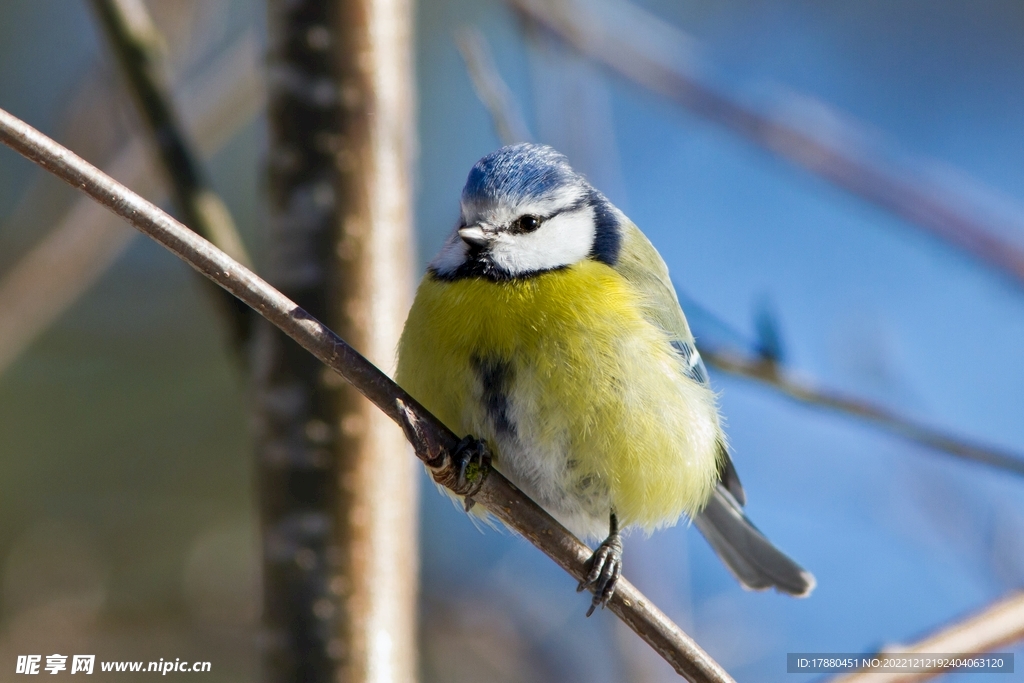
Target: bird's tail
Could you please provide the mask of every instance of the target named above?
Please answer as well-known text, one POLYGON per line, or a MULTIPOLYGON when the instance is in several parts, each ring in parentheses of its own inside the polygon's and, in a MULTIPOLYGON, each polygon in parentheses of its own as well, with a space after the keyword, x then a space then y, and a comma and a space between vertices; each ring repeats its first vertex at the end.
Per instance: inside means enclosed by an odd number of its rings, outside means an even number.
POLYGON ((815 577, 774 546, 761 533, 744 514, 739 503, 720 483, 703 511, 693 521, 721 559, 744 587, 751 590, 762 590, 773 587, 779 591, 798 597, 807 597, 816 585, 815 577))

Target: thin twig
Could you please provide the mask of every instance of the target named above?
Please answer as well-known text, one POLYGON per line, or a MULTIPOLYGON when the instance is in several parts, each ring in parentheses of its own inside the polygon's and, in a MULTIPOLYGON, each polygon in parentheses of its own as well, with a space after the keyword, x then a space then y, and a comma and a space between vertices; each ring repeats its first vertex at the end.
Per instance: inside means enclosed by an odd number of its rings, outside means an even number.
MULTIPOLYGON (((174 202, 181 214, 184 222, 238 261, 251 267, 251 261, 225 203, 211 187, 179 121, 164 73, 160 35, 141 0, 92 0, 92 5, 125 77, 130 91, 151 137, 170 182, 174 202)), ((251 314, 233 298, 224 296, 219 290, 213 290, 230 322, 235 344, 243 344, 250 334, 251 314)))
POLYGON ((507 0, 512 6, 591 59, 623 77, 747 139, 754 144, 796 164, 846 190, 865 199, 940 238, 1024 283, 1024 249, 1000 237, 991 227, 963 209, 961 203, 951 199, 948 190, 938 190, 921 181, 890 170, 880 163, 849 152, 840 145, 809 135, 800 128, 763 115, 705 83, 674 52, 692 42, 685 34, 647 15, 643 10, 624 2, 606 3, 534 0, 507 0), (618 14, 615 23, 602 19, 601 7, 614 9, 618 14), (657 25, 657 36, 638 29, 657 25))
POLYGON ((488 110, 497 135, 503 144, 507 145, 531 140, 531 135, 508 87, 498 72, 486 40, 479 30, 470 26, 464 26, 456 34, 456 43, 463 58, 477 96, 488 110))
MULTIPOLYGON (((1018 591, 1007 598, 999 600, 982 611, 950 625, 912 645, 893 645, 885 647, 880 654, 893 655, 933 654, 967 656, 984 654, 1024 639, 1024 593, 1018 591)), ((918 683, 950 672, 946 670, 934 670, 929 672, 915 673, 879 673, 864 671, 836 678, 833 683, 918 683)))
POLYGON ((732 352, 710 349, 702 345, 701 354, 707 363, 725 372, 766 383, 783 394, 802 403, 829 409, 865 420, 907 439, 960 458, 981 463, 1024 476, 1024 456, 969 442, 959 437, 942 432, 916 422, 893 411, 861 399, 818 388, 784 374, 778 364, 765 359, 742 355, 732 352))
MULTIPOLYGON (((0 374, 104 273, 138 234, 122 225, 115 217, 87 197, 78 198, 41 240, 0 278, 0 374)), ((254 57, 258 49, 250 33, 234 43, 195 78, 190 80, 192 95, 184 98, 182 111, 195 133, 199 148, 205 155, 214 153, 242 126, 260 111, 263 95, 254 57)), ((137 133, 124 143, 106 166, 109 174, 122 179, 139 193, 151 196, 159 203, 166 197, 161 181, 148 159, 144 142, 137 133)))
MULTIPOLYGON (((449 456, 460 439, 383 373, 331 331, 267 283, 163 211, 20 120, 0 108, 0 141, 76 188, 80 189, 183 259, 195 269, 240 299, 352 384, 412 437, 416 454, 433 472, 435 479, 462 495, 471 491, 450 485, 458 478, 449 456)), ((591 551, 496 471, 490 473, 473 497, 506 525, 521 534, 578 580, 583 578, 591 551)), ((622 579, 608 607, 665 658, 682 675, 691 681, 733 681, 725 671, 632 585, 622 579)))

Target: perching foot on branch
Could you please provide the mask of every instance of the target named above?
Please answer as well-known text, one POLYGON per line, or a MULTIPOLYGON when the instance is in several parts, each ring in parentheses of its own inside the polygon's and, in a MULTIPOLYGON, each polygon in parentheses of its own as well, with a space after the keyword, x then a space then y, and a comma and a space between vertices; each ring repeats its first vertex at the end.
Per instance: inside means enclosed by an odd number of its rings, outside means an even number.
POLYGON ((465 491, 465 509, 468 513, 476 502, 472 498, 480 489, 491 467, 491 456, 485 442, 470 436, 466 436, 458 444, 451 456, 453 464, 458 470, 457 484, 459 492, 465 491))
POLYGON ((599 605, 603 608, 613 595, 617 581, 622 571, 622 564, 623 548, 616 515, 613 511, 610 515, 610 534, 594 553, 588 563, 589 571, 585 579, 581 581, 577 589, 578 593, 588 589, 594 592, 592 603, 586 614, 589 618, 599 605))

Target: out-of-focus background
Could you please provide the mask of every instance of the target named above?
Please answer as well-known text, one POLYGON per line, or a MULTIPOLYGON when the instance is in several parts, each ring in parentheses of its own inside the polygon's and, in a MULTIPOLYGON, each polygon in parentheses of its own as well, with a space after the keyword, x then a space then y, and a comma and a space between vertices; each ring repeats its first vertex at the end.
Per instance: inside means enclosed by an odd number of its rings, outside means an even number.
MULTIPOLYGON (((458 195, 471 164, 501 144, 455 44, 460 26, 479 30, 530 134, 559 149, 646 232, 670 266, 700 344, 748 352, 777 335, 786 372, 886 407, 968 441, 1024 453, 1024 284, 877 206, 589 62, 543 31, 529 29, 499 0, 423 0, 416 9, 419 158, 415 183, 419 272, 455 223, 458 195)), ((38 333, 0 350, 0 680, 12 679, 18 654, 95 653, 99 659, 212 661, 204 680, 250 681, 258 679, 259 553, 247 386, 223 341, 222 325, 186 265, 126 229, 84 246, 69 237, 64 249, 85 254, 76 268, 49 272, 70 294, 40 295, 38 333)), ((626 574, 739 680, 786 681, 786 652, 870 652, 887 643, 909 642, 1024 585, 1024 477, 913 444, 859 420, 795 403, 770 387, 711 369, 752 516, 766 534, 816 574, 819 587, 807 601, 742 591, 692 527, 626 539, 626 574)), ((1024 6, 1014 0, 695 2, 648 0, 637 5, 686 38, 673 44, 702 81, 751 109, 837 144, 937 193, 988 225, 1004 241, 1024 250, 1024 6)), ((477 528, 422 476, 421 663, 423 681, 668 681, 673 672, 607 612, 583 619, 588 600, 548 558, 508 532, 477 528)), ((165 38, 176 96, 259 269, 267 261, 263 172, 268 133, 261 102, 266 8, 239 0, 153 0, 147 3, 165 38)), ((66 0, 5 0, 0 6, 0 105, 98 164, 116 158, 138 123, 86 3, 66 0)), ((72 211, 78 195, 9 151, 0 151, 0 280, 55 231, 86 220, 72 211)))

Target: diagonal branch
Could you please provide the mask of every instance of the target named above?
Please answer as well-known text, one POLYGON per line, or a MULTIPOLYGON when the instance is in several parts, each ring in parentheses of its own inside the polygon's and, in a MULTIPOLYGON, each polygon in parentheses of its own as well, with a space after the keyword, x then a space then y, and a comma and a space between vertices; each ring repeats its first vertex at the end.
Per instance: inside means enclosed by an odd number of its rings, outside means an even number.
POLYGON ((768 117, 701 81, 679 56, 691 42, 685 34, 656 20, 641 9, 625 2, 599 3, 617 14, 613 22, 596 10, 595 3, 580 3, 575 1, 507 0, 510 5, 592 60, 623 77, 659 95, 842 188, 894 214, 966 252, 1024 284, 1024 249, 1000 237, 993 227, 971 215, 960 202, 950 198, 949 193, 845 148, 841 144, 810 135, 798 126, 768 117))
MULTIPOLYGON (((431 469, 434 479, 462 495, 471 491, 453 486, 458 476, 449 456, 460 439, 383 373, 339 337, 259 277, 152 204, 9 113, 0 108, 0 141, 71 185, 77 187, 187 262, 188 264, 251 307, 343 377, 392 419, 403 426, 419 457, 431 469)), ((517 531, 578 580, 583 578, 591 551, 496 471, 482 481, 473 497, 510 528, 517 531)), ((622 579, 608 607, 646 641, 683 676, 693 682, 727 682, 733 680, 711 657, 631 584, 622 579)))
MULTIPOLYGON (((921 654, 953 654, 964 656, 983 654, 1024 639, 1024 592, 1016 592, 1007 598, 1001 599, 980 612, 948 626, 912 645, 894 645, 885 647, 881 654, 921 654)), ((914 673, 878 673, 863 671, 834 679, 833 683, 917 683, 933 678, 947 672, 937 671, 914 673)))
POLYGON ((814 386, 783 373, 778 364, 769 360, 701 346, 701 354, 708 364, 723 371, 767 384, 788 397, 802 403, 835 411, 867 421, 907 439, 953 456, 999 468, 1020 475, 1024 475, 1024 457, 1013 453, 974 443, 916 422, 891 410, 861 399, 814 386))

